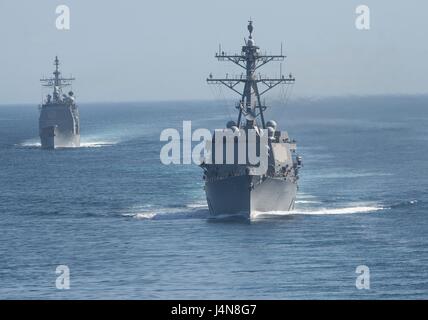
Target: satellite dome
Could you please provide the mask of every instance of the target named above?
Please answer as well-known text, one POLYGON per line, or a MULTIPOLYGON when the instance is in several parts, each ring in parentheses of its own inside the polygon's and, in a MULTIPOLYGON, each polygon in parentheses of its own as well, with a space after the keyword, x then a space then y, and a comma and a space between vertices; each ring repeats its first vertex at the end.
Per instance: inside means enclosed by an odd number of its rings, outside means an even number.
POLYGON ((267 127, 270 128, 274 128, 272 129, 276 130, 277 124, 274 120, 269 120, 266 124, 267 127))
POLYGON ((230 129, 234 132, 239 132, 239 128, 236 126, 231 126, 231 128, 230 129))
POLYGON ((236 126, 236 122, 232 120, 231 120, 227 122, 226 127, 230 129, 234 126, 236 126))
POLYGON ((271 139, 273 139, 275 134, 275 129, 271 127, 268 127, 268 137, 271 139))

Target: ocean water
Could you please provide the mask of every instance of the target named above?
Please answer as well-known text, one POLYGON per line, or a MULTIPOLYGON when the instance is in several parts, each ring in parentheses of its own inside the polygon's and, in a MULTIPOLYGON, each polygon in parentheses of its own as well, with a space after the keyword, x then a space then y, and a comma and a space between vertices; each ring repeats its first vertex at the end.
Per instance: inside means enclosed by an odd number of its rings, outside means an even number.
POLYGON ((296 208, 292 213, 274 212, 257 216, 251 221, 209 221, 204 195, 201 170, 195 165, 161 165, 159 155, 162 144, 159 140, 161 129, 170 128, 181 129, 183 120, 192 120, 193 128, 221 128, 234 112, 233 108, 213 102, 160 102, 80 104, 82 135, 82 148, 50 151, 41 150, 37 136, 37 107, 25 105, 0 106, 0 298, 5 299, 161 299, 428 299, 428 97, 354 97, 291 101, 286 106, 274 105, 266 117, 272 117, 298 141, 298 149, 304 160, 296 208), (56 289, 57 265, 68 265, 70 272, 70 290, 56 289), (370 271, 370 290, 356 289, 356 267, 366 265, 370 271))

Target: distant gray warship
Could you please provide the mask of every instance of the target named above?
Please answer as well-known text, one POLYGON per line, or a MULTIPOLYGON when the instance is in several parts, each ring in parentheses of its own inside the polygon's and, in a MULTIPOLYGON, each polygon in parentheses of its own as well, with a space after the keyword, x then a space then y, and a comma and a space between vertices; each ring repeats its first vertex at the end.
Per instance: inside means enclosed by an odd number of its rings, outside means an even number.
POLYGON ((53 88, 53 95, 48 94, 45 100, 40 107, 39 126, 39 132, 42 148, 49 149, 71 147, 80 147, 80 127, 78 107, 75 102, 75 98, 72 90, 67 95, 62 92, 63 88, 71 85, 71 81, 76 80, 73 78, 64 78, 60 76, 59 67, 59 62, 58 57, 55 57, 54 65, 55 65, 54 77, 41 79, 43 86, 53 88))
MULTIPOLYGON (((251 129, 261 135, 266 134, 268 135, 265 151, 267 155, 267 164, 262 172, 247 162, 239 165, 236 159, 236 139, 234 143, 234 159, 232 164, 216 164, 214 151, 210 163, 204 160, 200 166, 204 169, 205 190, 210 216, 230 215, 234 216, 239 215, 249 218, 258 213, 277 211, 288 211, 294 208, 297 189, 298 171, 302 164, 302 160, 296 153, 296 146, 295 141, 290 139, 287 132, 278 130, 276 122, 271 120, 265 123, 264 112, 267 108, 261 101, 261 96, 278 85, 291 83, 295 81, 291 74, 287 77, 283 76, 281 71, 279 77, 267 78, 255 73, 258 68, 272 61, 282 61, 285 57, 282 53, 282 47, 280 55, 267 55, 261 53, 252 36, 253 30, 253 23, 249 21, 248 29, 249 37, 242 49, 240 54, 229 55, 220 49, 215 58, 221 61, 231 61, 244 69, 246 73, 236 77, 214 78, 211 73, 207 82, 224 85, 239 95, 240 100, 236 107, 239 111, 237 122, 229 121, 226 127, 237 134, 246 133, 251 129), (237 86, 243 83, 243 92, 238 91, 237 86)), ((260 143, 250 140, 246 134, 245 140, 247 151, 250 143, 260 143)), ((215 141, 217 132, 215 132, 212 142, 212 150, 215 150, 215 141)), ((221 143, 226 144, 224 138, 221 143)), ((264 152, 261 148, 259 152, 264 152)))

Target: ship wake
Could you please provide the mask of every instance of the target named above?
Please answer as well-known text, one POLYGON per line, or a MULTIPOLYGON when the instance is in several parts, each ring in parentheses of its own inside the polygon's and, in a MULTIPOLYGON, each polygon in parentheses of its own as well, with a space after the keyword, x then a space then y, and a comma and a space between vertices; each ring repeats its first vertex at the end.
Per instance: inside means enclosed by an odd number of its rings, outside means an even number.
POLYGON ((253 218, 263 217, 268 216, 280 216, 303 215, 346 215, 362 213, 372 213, 382 211, 390 208, 379 205, 352 205, 347 206, 330 208, 328 207, 319 207, 301 208, 297 208, 291 211, 281 211, 261 212, 257 212, 253 214, 253 218))
MULTIPOLYGON (((107 147, 115 145, 119 143, 121 141, 105 140, 97 138, 82 138, 82 140, 79 147, 72 148, 72 149, 87 148, 96 148, 107 147)), ((39 138, 35 138, 33 139, 29 139, 22 142, 18 144, 15 145, 22 148, 41 148, 41 144, 39 138)))
POLYGON ((121 216, 130 217, 141 220, 165 220, 188 219, 205 219, 209 217, 209 213, 208 206, 203 202, 198 202, 182 206, 176 206, 161 208, 150 208, 150 206, 144 206, 140 208, 134 208, 130 210, 132 212, 124 213, 121 216))
MULTIPOLYGON (((297 200, 295 209, 291 211, 256 212, 251 216, 251 220, 267 218, 276 218, 296 216, 331 216, 361 214, 368 214, 384 212, 391 209, 417 205, 419 200, 413 200, 403 201, 388 205, 374 202, 368 202, 364 203, 360 202, 340 203, 329 202, 328 204, 322 201, 318 201, 316 197, 308 196, 300 196, 299 199, 305 198, 302 200, 297 200)), ((246 215, 219 215, 214 218, 210 216, 208 207, 205 201, 198 202, 182 206, 175 206, 160 208, 152 208, 151 205, 134 208, 121 215, 125 217, 131 217, 140 220, 165 220, 188 219, 234 220, 239 218, 242 219, 246 215)))
POLYGON ((82 140, 80 144, 80 148, 94 148, 107 147, 115 145, 119 143, 119 141, 113 141, 95 140, 82 140))
MULTIPOLYGON (((205 204, 197 203, 199 204, 192 204, 181 207, 151 208, 142 208, 138 210, 133 209, 132 212, 122 214, 122 216, 135 218, 141 220, 165 220, 188 219, 205 219, 212 218, 209 213, 208 206, 205 204)), ((346 215, 362 213, 373 213, 389 209, 391 208, 375 204, 369 205, 353 205, 338 207, 333 208, 316 206, 301 208, 289 211, 255 212, 251 217, 251 219, 266 218, 271 218, 287 216, 304 215, 346 215)), ((215 216, 215 220, 227 220, 239 217, 236 215, 229 215, 225 214, 215 216)), ((245 215, 241 215, 240 218, 246 217, 245 215)))
POLYGON ((348 215, 353 214, 374 213, 389 209, 391 208, 378 202, 352 202, 344 203, 346 202, 324 201, 310 194, 300 193, 297 197, 295 204, 295 209, 288 211, 257 212, 252 216, 255 218, 260 217, 302 215, 348 215))

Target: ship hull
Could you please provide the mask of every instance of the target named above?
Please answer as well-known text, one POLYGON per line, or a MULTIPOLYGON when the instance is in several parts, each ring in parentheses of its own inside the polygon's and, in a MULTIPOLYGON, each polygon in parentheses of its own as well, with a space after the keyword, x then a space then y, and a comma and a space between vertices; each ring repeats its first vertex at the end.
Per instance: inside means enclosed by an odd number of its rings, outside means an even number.
POLYGON ((228 217, 232 216, 250 219, 259 213, 279 211, 289 211, 293 209, 295 201, 297 189, 297 184, 281 178, 269 177, 262 179, 258 176, 252 176, 244 175, 242 176, 235 176, 206 182, 205 187, 206 195, 211 217, 228 217))
POLYGON ((41 110, 39 121, 39 132, 41 143, 41 147, 44 149, 67 148, 79 147, 80 145, 79 120, 77 108, 66 104, 53 104, 49 105, 44 105, 41 110))
POLYGON ((42 128, 40 136, 41 144, 42 149, 68 148, 80 147, 80 135, 72 134, 63 134, 55 127, 42 128))

